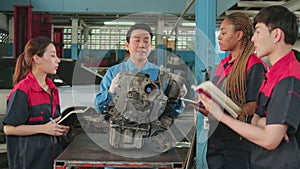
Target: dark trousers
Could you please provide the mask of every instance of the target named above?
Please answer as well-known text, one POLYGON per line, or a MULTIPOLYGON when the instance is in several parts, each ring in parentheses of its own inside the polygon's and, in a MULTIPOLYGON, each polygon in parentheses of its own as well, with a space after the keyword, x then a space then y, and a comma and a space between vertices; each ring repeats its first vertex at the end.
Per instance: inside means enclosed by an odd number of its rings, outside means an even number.
POLYGON ((239 150, 233 149, 208 149, 207 154, 207 158, 208 168, 211 169, 250 169, 250 157, 251 153, 246 151, 239 150))

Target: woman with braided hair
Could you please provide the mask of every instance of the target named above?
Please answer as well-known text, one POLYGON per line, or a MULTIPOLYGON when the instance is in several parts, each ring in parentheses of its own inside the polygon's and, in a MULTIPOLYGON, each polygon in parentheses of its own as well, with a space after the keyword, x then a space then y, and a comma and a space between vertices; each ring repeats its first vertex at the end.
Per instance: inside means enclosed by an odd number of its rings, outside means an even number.
MULTIPOLYGON (((256 104, 256 97, 264 77, 265 71, 265 67, 263 63, 254 53, 254 48, 251 39, 253 32, 252 22, 247 15, 237 12, 229 15, 224 19, 220 26, 220 33, 218 37, 220 49, 223 51, 230 51, 230 54, 220 62, 212 79, 212 82, 221 89, 237 104, 243 109, 239 113, 238 111, 240 121, 249 122, 255 110, 256 104)), ((225 125, 212 118, 209 118, 210 124, 207 155, 207 160, 209 169, 249 169, 250 158, 251 143, 225 125)), ((199 111, 204 114, 208 114, 208 111, 203 108, 198 108, 199 111)))

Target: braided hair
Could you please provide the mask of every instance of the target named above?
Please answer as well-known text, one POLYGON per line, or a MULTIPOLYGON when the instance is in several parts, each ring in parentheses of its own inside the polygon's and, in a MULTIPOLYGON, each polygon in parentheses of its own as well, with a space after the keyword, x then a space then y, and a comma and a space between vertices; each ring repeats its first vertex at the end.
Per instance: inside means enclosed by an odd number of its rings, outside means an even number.
MULTIPOLYGON (((240 106, 243 106, 246 102, 246 75, 247 63, 249 58, 254 51, 254 47, 252 42, 251 41, 252 36, 254 31, 251 20, 248 16, 244 14, 239 12, 236 12, 229 15, 224 19, 227 19, 233 25, 236 31, 241 31, 243 32, 243 36, 241 40, 242 50, 240 54, 236 59, 235 63, 233 66, 231 71, 226 78, 226 82, 224 83, 223 84, 222 88, 225 93, 236 103, 240 106)), ((245 121, 247 117, 247 112, 241 111, 242 112, 238 112, 240 120, 245 121)))

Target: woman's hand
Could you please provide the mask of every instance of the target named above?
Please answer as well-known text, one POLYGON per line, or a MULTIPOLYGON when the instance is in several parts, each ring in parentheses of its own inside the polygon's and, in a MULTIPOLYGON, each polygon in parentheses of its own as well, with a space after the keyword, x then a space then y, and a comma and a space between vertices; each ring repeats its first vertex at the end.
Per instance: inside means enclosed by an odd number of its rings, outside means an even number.
POLYGON ((58 122, 60 120, 61 116, 57 118, 52 121, 51 120, 43 126, 45 126, 45 134, 47 134, 55 136, 60 136, 64 135, 68 132, 70 128, 69 126, 61 125, 60 125, 55 122, 58 122))
POLYGON ((207 95, 200 93, 202 94, 198 94, 198 101, 202 103, 203 104, 203 108, 199 108, 199 111, 203 114, 211 118, 214 118, 220 121, 221 121, 222 116, 224 115, 223 108, 221 108, 219 104, 218 104, 210 98, 206 96, 207 95), (202 109, 204 108, 204 110, 202 109))
POLYGON ((198 102, 200 103, 196 105, 196 104, 189 103, 188 105, 192 107, 197 111, 198 111, 205 116, 208 116, 209 112, 209 111, 205 109, 204 105, 200 102, 198 102))

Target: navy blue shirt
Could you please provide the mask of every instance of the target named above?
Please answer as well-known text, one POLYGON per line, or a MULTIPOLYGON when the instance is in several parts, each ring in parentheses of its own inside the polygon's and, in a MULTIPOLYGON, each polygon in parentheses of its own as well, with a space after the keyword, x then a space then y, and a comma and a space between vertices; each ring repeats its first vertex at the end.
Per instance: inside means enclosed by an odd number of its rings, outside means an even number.
MULTIPOLYGON (((46 82, 52 94, 49 94, 41 88, 31 72, 27 74, 26 78, 19 82, 13 89, 8 97, 8 101, 6 113, 4 118, 3 125, 10 125, 14 126, 25 125, 36 125, 48 123, 50 117, 54 119, 60 116, 60 110, 58 89, 51 80, 47 78, 46 82)), ((8 164, 10 169, 53 169, 54 160, 62 150, 57 138, 53 136, 44 134, 34 134, 36 135, 22 136, 16 136, 10 135, 6 136, 7 142, 8 164)))
POLYGON ((266 75, 266 79, 261 87, 258 99, 258 108, 256 112, 260 117, 266 117, 266 125, 277 124, 288 124, 289 126, 287 133, 289 138, 289 142, 287 142, 283 139, 279 146, 274 150, 267 150, 257 145, 256 145, 251 157, 251 165, 256 169, 296 169, 300 168, 300 152, 299 148, 300 138, 299 124, 300 120, 300 69, 300 63, 296 59, 294 52, 290 52, 270 67, 269 71, 266 75))
MULTIPOLYGON (((241 139, 241 136, 235 132, 227 126, 222 123, 219 123, 219 121, 213 120, 210 119, 210 126, 209 133, 208 148, 225 149, 236 149, 250 151, 251 147, 249 141, 245 139, 241 139)), ((246 103, 248 102, 255 101, 257 97, 260 87, 265 76, 265 66, 262 61, 255 55, 251 55, 248 60, 246 70, 246 103)), ((227 57, 222 60, 218 66, 212 81, 214 83, 219 87, 221 87, 228 74, 231 72, 234 62, 230 63, 228 62, 231 58, 231 53, 227 57)))

